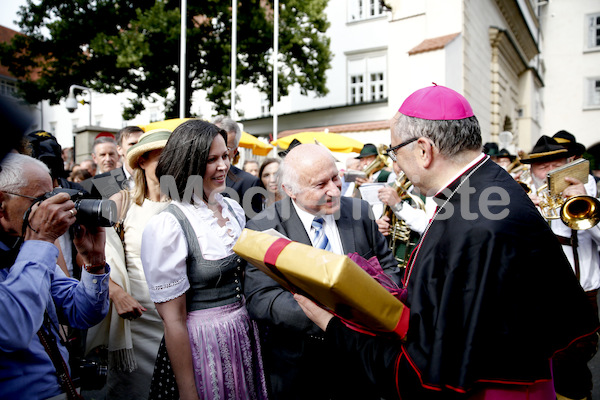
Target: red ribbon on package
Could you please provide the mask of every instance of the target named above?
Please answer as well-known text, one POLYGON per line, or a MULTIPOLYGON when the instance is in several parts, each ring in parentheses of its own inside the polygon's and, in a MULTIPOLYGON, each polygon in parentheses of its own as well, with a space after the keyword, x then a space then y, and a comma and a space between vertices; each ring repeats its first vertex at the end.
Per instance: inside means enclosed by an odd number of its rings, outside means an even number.
POLYGON ((276 276, 288 284, 288 288, 292 293, 296 293, 296 287, 278 270, 276 266, 276 262, 278 257, 287 245, 288 246, 291 242, 291 240, 284 238, 279 238, 275 240, 267 250, 263 259, 265 264, 276 276))

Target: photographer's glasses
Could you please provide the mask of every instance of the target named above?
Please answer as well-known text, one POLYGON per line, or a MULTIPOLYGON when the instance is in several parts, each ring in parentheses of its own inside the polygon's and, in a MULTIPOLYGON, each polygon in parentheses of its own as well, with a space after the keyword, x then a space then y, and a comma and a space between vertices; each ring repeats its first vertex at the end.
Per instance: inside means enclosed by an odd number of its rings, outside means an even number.
POLYGON ((396 151, 405 146, 419 139, 419 137, 414 137, 410 139, 395 146, 389 148, 386 152, 387 156, 391 158, 393 162, 397 162, 396 151))
POLYGON ((17 196, 30 199, 33 200, 39 200, 40 198, 16 193, 5 191, 4 193, 11 195, 17 196))

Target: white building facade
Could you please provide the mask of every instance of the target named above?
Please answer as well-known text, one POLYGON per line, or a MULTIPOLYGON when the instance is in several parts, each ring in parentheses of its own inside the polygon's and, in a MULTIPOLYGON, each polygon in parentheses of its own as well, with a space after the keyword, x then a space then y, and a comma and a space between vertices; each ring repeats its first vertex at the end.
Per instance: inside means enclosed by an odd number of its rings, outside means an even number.
MULTIPOLYGON (((328 78, 329 95, 321 98, 302 96, 297 92, 283 99, 278 106, 278 129, 281 136, 301 130, 324 129, 376 144, 389 142, 389 130, 386 126, 405 98, 415 90, 435 83, 452 88, 464 94, 471 103, 480 122, 484 141, 505 141, 512 151, 519 149, 529 150, 542 131, 543 113, 543 70, 539 56, 542 38, 538 16, 541 8, 534 1, 482 0, 387 0, 388 11, 376 0, 330 0, 327 10, 330 22, 331 49, 334 56, 328 78)), ((252 133, 262 135, 272 133, 272 120, 247 104, 242 96, 245 128, 252 133)), ((245 87, 243 95, 250 96, 245 87)), ((251 103, 261 103, 255 99, 251 103)))
POLYGON ((600 0, 552 0, 542 9, 542 25, 544 36, 543 56, 546 68, 545 75, 544 102, 545 111, 544 115, 543 134, 551 135, 560 130, 566 130, 575 135, 578 141, 589 147, 600 143, 600 0))
MULTIPOLYGON (((569 130, 587 147, 599 142, 600 110, 600 2, 596 0, 385 0, 389 9, 378 0, 330 0, 326 12, 331 25, 327 33, 331 40, 332 62, 327 74, 328 94, 322 97, 301 94, 297 86, 277 104, 279 137, 303 130, 326 130, 355 138, 364 143, 387 144, 389 140, 388 121, 411 92, 434 82, 462 92, 472 105, 481 125, 484 142, 495 141, 512 151, 529 150, 541 134, 551 135, 561 129, 569 130)), ((74 113, 69 113, 64 106, 37 105, 38 126, 55 134, 64 148, 72 146, 74 129, 89 125, 118 129, 127 125, 142 125, 165 118, 162 102, 148 103, 145 111, 134 120, 125 121, 120 117, 127 94, 111 95, 92 92, 91 113, 88 104, 80 105, 74 113)), ((237 110, 246 131, 257 136, 273 137, 273 120, 266 96, 248 85, 237 87, 237 110)), ((197 91, 192 110, 208 118, 215 113, 204 100, 203 91, 197 91)), ((90 93, 84 92, 77 97, 88 101, 90 93)))

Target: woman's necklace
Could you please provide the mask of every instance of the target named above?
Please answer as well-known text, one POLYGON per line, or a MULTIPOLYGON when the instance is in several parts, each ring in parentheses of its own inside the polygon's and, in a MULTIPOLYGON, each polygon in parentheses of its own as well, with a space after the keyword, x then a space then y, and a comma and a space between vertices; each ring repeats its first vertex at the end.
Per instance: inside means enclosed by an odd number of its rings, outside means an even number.
POLYGON ((411 261, 408 270, 407 276, 405 280, 404 287, 407 288, 413 269, 414 265, 426 236, 432 224, 440 212, 452 198, 466 181, 470 179, 470 178, 487 160, 485 157, 467 176, 463 178, 459 184, 452 192, 440 207, 438 207, 433 216, 430 220, 423 233, 417 247, 414 252, 414 257, 411 257, 411 261))

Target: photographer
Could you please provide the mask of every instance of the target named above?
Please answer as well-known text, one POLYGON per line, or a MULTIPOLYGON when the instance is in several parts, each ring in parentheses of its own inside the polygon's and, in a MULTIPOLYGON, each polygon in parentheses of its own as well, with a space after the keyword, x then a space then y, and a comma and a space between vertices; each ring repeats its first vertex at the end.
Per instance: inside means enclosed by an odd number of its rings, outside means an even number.
POLYGON ((53 188, 48 168, 42 162, 21 154, 9 154, 2 163, 0 174, 0 247, 2 254, 0 261, 0 314, 4 317, 0 328, 0 399, 29 398, 78 398, 68 372, 68 350, 60 340, 59 323, 64 323, 76 328, 85 329, 98 323, 104 318, 108 310, 108 280, 109 266, 105 263, 104 252, 105 237, 103 228, 82 225, 77 227, 74 243, 85 263, 81 281, 66 277, 56 264, 58 250, 52 243, 78 220, 75 204, 67 193, 48 194, 53 188))

